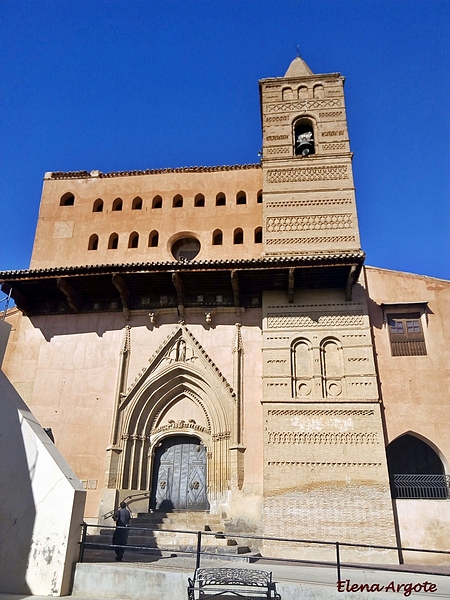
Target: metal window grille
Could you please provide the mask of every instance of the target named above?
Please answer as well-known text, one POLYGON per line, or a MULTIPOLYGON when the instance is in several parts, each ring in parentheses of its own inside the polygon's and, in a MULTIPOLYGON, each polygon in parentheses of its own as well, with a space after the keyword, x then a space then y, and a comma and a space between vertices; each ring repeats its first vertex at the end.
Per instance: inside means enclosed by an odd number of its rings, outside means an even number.
POLYGON ((450 475, 433 475, 411 474, 393 474, 393 494, 395 498, 402 499, 446 499, 450 498, 450 475))

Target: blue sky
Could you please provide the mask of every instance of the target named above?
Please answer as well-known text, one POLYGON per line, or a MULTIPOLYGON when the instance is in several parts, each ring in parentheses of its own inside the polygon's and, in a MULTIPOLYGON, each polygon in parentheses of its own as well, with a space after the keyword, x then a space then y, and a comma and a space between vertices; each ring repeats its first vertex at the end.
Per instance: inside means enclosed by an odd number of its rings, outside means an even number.
POLYGON ((299 46, 302 56, 315 73, 340 72, 346 77, 346 99, 362 244, 370 265, 450 279, 450 85, 450 2, 443 0, 167 0, 1 0, 0 5, 0 60, 3 65, 0 84, 0 270, 28 268, 39 205, 44 171, 102 170, 106 171, 258 162, 261 143, 258 79, 283 75, 299 46))

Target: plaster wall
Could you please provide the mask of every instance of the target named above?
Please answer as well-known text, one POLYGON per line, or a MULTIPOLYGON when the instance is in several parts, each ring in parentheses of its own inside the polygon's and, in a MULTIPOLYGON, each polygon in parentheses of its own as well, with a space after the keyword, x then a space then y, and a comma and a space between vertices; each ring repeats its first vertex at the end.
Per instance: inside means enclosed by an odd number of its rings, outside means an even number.
MULTIPOLYGON (((82 485, 4 374, 0 371, 0 396, 2 407, 2 418, 0 422, 0 450, 3 460, 0 482, 0 509, 2 516, 0 524, 0 593, 63 595, 69 592, 73 565, 77 557, 81 523, 83 518, 85 495, 82 485)), ((0 322, 0 331, 3 335, 8 324, 0 322)))
MULTIPOLYGON (((450 474, 450 429, 449 425, 450 395, 450 355, 448 349, 450 330, 448 311, 450 304, 450 282, 428 277, 370 267, 365 268, 369 298, 369 309, 385 416, 386 444, 407 433, 417 436, 431 446, 440 457, 446 474, 450 474), (420 311, 422 306, 415 304, 427 302, 426 314, 421 319, 428 354, 420 356, 391 356, 389 333, 384 316, 390 312, 401 312, 409 308, 420 311)), ((403 545, 411 547, 450 550, 450 500, 405 500, 396 500, 400 536, 403 545)), ((419 559, 423 562, 445 562, 449 557, 422 554, 419 559)), ((412 562, 419 560, 416 553, 406 553, 407 561, 412 562)))
POLYGON ((262 243, 254 243, 254 230, 262 225, 262 204, 257 202, 258 193, 262 187, 262 172, 260 168, 243 166, 232 169, 226 167, 204 171, 200 169, 194 172, 167 172, 139 175, 130 173, 116 174, 112 177, 100 177, 96 171, 85 177, 62 176, 55 179, 51 174, 46 174, 30 268, 36 269, 60 266, 141 262, 175 261, 171 252, 172 242, 191 234, 201 242, 201 249, 196 260, 210 260, 228 258, 255 258, 261 256, 262 243), (233 244, 233 232, 237 227, 243 230, 244 244, 233 244), (213 232, 218 229, 223 231, 223 245, 212 245, 213 232), (75 197, 73 206, 60 206, 61 198, 69 192, 75 197), (129 236, 133 231, 139 234, 138 248, 129 248, 129 236), (116 232, 119 237, 117 249, 108 249, 109 236, 116 232), (149 247, 149 234, 154 231, 160 233, 157 247, 149 247), (97 250, 88 250, 89 239, 93 233, 99 237, 97 250), (93 205, 98 198, 104 201, 103 212, 93 212, 93 205), (112 211, 115 198, 123 199, 122 211, 112 211), (205 197, 204 206, 194 206, 194 199, 199 193, 205 197), (177 195, 183 196, 183 207, 173 207, 173 198, 177 195), (131 204, 136 197, 142 198, 142 208, 134 211, 131 204), (226 205, 216 206, 216 195, 223 193, 226 198, 226 205), (246 204, 237 204, 237 194, 242 191, 246 193, 246 204), (162 196, 162 208, 152 208, 155 196, 162 196))
MULTIPOLYGON (((109 493, 110 501, 105 500, 106 472, 109 458, 107 450, 112 442, 112 426, 118 390, 121 352, 124 344, 126 325, 129 325, 129 359, 125 379, 125 391, 130 388, 148 366, 158 349, 177 327, 178 316, 175 311, 160 311, 153 325, 145 312, 133 312, 130 321, 125 322, 120 314, 107 313, 29 318, 14 310, 7 315, 13 327, 4 370, 45 427, 51 427, 58 447, 87 489, 86 518, 93 519, 107 511, 116 501, 115 494, 109 493)), ((237 496, 229 495, 227 502, 227 512, 237 514, 244 506, 254 522, 259 520, 262 489, 262 469, 261 346, 260 309, 216 311, 210 324, 206 323, 204 313, 187 309, 185 316, 187 327, 228 383, 234 387, 233 349, 239 321, 244 353, 243 362, 244 382, 243 386, 244 468, 245 475, 242 487, 237 496), (252 497, 251 510, 248 500, 252 497)), ((172 408, 166 419, 188 421, 185 405, 172 408)))
POLYGON ((449 409, 450 403, 450 355, 447 342, 450 338, 450 322, 448 318, 448 308, 450 304, 450 282, 428 277, 370 267, 366 267, 366 274, 369 298, 369 308, 383 403, 385 408, 385 418, 388 443, 405 433, 413 433, 431 445, 440 456, 449 475, 450 449, 449 409), (422 321, 427 351, 426 356, 391 356, 389 332, 384 320, 382 303, 389 304, 399 303, 400 308, 383 309, 388 312, 400 312, 410 305, 413 309, 416 302, 428 302, 428 314, 423 316, 422 321))
POLYGON ((97 516, 105 468, 105 450, 109 441, 115 389, 117 381, 117 369, 122 341, 123 318, 112 313, 92 315, 77 315, 54 317, 34 317, 30 319, 19 314, 11 314, 13 329, 4 367, 5 372, 44 428, 49 426, 53 432, 56 446, 88 490, 86 506, 86 517, 97 516))
POLYGON ((425 553, 410 552, 404 551, 405 562, 412 564, 443 564, 450 565, 450 500, 429 500, 397 499, 396 503, 402 546, 406 548, 447 550, 449 553, 445 555, 436 555, 425 553))

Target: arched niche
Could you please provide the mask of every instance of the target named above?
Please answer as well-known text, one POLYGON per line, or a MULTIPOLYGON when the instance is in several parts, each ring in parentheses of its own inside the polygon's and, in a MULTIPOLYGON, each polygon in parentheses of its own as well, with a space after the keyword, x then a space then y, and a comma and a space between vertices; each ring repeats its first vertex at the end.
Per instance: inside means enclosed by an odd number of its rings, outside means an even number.
POLYGON ((342 395, 342 381, 344 374, 342 344, 335 338, 330 337, 323 340, 320 345, 321 367, 323 386, 323 393, 324 397, 335 397, 342 395))
POLYGON ((293 397, 306 397, 310 395, 312 390, 313 366, 313 360, 312 347, 310 341, 304 338, 299 338, 294 341, 291 346, 291 365, 293 388, 293 397))
POLYGON ((291 87, 284 87, 282 91, 282 99, 285 100, 292 100, 294 97, 294 93, 291 87))

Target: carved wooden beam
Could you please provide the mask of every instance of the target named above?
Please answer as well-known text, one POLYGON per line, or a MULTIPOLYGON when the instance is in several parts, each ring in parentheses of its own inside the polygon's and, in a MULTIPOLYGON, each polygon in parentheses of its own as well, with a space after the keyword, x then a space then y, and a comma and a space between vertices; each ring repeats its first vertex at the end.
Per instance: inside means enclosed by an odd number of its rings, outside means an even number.
POLYGON ((62 278, 58 278, 56 283, 57 287, 65 296, 68 304, 71 309, 75 312, 80 312, 83 304, 81 296, 66 280, 62 278))
POLYGON ((172 282, 175 288, 177 295, 177 302, 179 306, 184 307, 185 303, 185 292, 183 283, 180 274, 177 272, 173 272, 172 275, 172 282))
POLYGON ((295 273, 295 268, 289 268, 288 281, 288 301, 289 303, 293 303, 294 299, 294 293, 295 273))
POLYGON ((117 273, 113 273, 112 277, 112 281, 119 293, 123 311, 127 320, 129 320, 130 316, 130 299, 131 295, 124 279, 121 275, 117 273))
POLYGON ((231 281, 233 292, 234 306, 240 307, 240 284, 239 280, 238 273, 236 270, 232 270, 230 276, 231 274, 231 281))
POLYGON ((345 297, 346 301, 351 301, 352 299, 353 286, 354 286, 356 278, 356 273, 357 267, 354 265, 350 268, 346 283, 345 292, 345 297))

